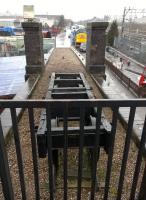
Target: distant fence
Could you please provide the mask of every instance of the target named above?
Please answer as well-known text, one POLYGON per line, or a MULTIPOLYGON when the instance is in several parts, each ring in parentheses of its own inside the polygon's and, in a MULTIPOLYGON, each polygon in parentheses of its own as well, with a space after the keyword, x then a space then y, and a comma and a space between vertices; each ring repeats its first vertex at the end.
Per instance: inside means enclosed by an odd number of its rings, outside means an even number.
POLYGON ((134 37, 130 35, 129 36, 125 36, 121 37, 115 39, 115 47, 120 51, 124 53, 128 56, 134 59, 135 59, 141 63, 146 64, 146 44, 145 35, 142 36, 144 37, 139 38, 139 35, 137 35, 134 37))
MULTIPOLYGON (((23 36, 15 37, 17 36, 12 36, 8 37, 0 37, 0 57, 14 56, 25 55, 25 51, 24 38, 23 36)), ((55 39, 53 38, 43 38, 43 49, 44 53, 48 53, 49 50, 55 46, 55 39)))

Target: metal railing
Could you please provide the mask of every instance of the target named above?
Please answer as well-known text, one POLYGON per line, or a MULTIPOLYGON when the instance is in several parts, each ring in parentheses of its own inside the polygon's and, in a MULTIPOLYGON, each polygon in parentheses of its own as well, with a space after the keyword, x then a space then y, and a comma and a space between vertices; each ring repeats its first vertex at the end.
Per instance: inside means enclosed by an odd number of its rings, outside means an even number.
MULTIPOLYGON (((122 161, 118 173, 115 178, 117 181, 115 194, 113 199, 117 200, 122 199, 124 185, 126 177, 126 168, 130 158, 128 157, 130 149, 130 144, 133 132, 132 133, 136 108, 141 107, 146 107, 146 100, 98 100, 80 100, 34 100, 20 101, 0 100, 0 109, 6 108, 10 109, 10 113, 12 121, 12 127, 14 139, 14 144, 16 152, 16 158, 18 167, 18 171, 16 170, 20 186, 20 191, 21 195, 18 199, 28 199, 28 187, 26 183, 27 172, 26 174, 24 167, 28 157, 26 157, 24 163, 24 158, 26 153, 22 151, 23 141, 20 134, 21 130, 16 115, 17 108, 23 108, 27 114, 28 121, 26 125, 30 129, 24 134, 29 136, 31 143, 32 163, 34 182, 34 186, 31 186, 31 194, 34 190, 34 199, 43 199, 42 194, 42 190, 40 186, 42 179, 40 182, 40 172, 41 168, 38 154, 36 134, 35 135, 36 115, 33 113, 38 109, 46 109, 46 118, 47 142, 48 150, 47 154, 48 176, 48 196, 43 197, 45 198, 53 200, 57 191, 54 191, 53 161, 52 152, 53 149, 52 142, 53 135, 55 138, 55 131, 51 124, 53 109, 58 109, 62 111, 63 121, 62 130, 59 134, 64 136, 63 159, 63 185, 62 192, 58 199, 69 199, 68 176, 68 160, 70 159, 68 156, 68 141, 72 134, 75 134, 79 141, 78 147, 78 163, 77 190, 76 196, 78 200, 83 199, 82 195, 83 167, 83 157, 84 141, 86 134, 90 135, 93 139, 93 144, 89 146, 92 151, 91 168, 91 184, 87 193, 90 196, 86 199, 103 199, 105 200, 110 199, 110 189, 112 185, 111 177, 113 180, 112 173, 112 169, 115 144, 116 143, 115 138, 120 136, 117 135, 118 111, 120 107, 125 107, 130 108, 129 117, 127 128, 125 131, 123 149, 120 150, 121 154, 121 159, 122 161), (100 137, 100 128, 102 117, 102 113, 105 108, 110 108, 111 116, 111 124, 112 126, 110 136, 108 142, 108 154, 105 162, 101 166, 98 160, 100 137), (68 123, 68 111, 73 108, 78 108, 80 115, 80 122, 76 131, 76 133, 70 130, 70 126, 68 123), (97 111, 95 117, 95 123, 89 133, 85 126, 85 113, 87 108, 93 108, 97 111), (98 167, 101 167, 105 170, 103 193, 102 198, 98 198, 100 187, 97 191, 98 167)), ((142 129, 139 144, 134 162, 133 175, 131 181, 127 184, 131 186, 128 192, 129 195, 126 194, 126 199, 133 200, 135 199, 142 200, 146 199, 146 193, 145 189, 146 183, 146 166, 141 172, 142 157, 146 142, 146 118, 143 123, 143 131, 142 129)), ((3 190, 3 195, 6 200, 10 200, 17 199, 15 195, 14 189, 16 189, 14 177, 10 175, 12 166, 8 158, 8 148, 4 145, 3 129, 0 122, 0 171, 1 183, 3 190)))

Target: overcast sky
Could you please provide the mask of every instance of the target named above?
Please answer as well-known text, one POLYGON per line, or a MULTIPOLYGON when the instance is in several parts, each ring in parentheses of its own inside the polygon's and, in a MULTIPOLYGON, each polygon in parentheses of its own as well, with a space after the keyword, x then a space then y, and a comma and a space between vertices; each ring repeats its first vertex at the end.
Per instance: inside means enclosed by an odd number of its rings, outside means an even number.
POLYGON ((146 9, 146 0, 94 0, 3 0, 3 1, 0 8, 0 13, 5 13, 3 12, 9 11, 13 14, 19 14, 23 15, 23 5, 28 5, 33 4, 34 6, 35 14, 55 14, 59 15, 62 14, 66 17, 64 18, 69 18, 75 21, 86 19, 89 19, 94 17, 103 17, 104 15, 117 16, 122 16, 124 7, 136 8, 141 9, 146 9))

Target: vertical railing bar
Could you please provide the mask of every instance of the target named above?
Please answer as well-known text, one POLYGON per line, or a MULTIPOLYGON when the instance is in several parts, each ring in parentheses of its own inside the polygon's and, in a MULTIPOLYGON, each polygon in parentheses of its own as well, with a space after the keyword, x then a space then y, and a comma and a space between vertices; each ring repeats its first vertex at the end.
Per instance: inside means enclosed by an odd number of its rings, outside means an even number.
POLYGON ((145 162, 145 167, 142 180, 139 193, 138 200, 146 199, 146 164, 145 162))
POLYGON ((64 200, 67 200, 67 177, 68 175, 67 170, 68 172, 67 163, 67 153, 68 143, 67 130, 68 122, 67 122, 68 106, 69 105, 65 104, 64 107, 63 123, 64 133, 64 147, 63 151, 64 159, 63 166, 64 164, 64 200))
POLYGON ((108 199, 108 195, 109 189, 110 179, 112 164, 113 153, 114 147, 115 137, 117 124, 118 112, 118 107, 114 107, 113 110, 112 126, 112 128, 110 138, 109 152, 107 165, 107 169, 105 183, 104 198, 104 200, 107 200, 108 199))
POLYGON ((81 106, 80 109, 80 129, 79 144, 79 151, 78 166, 78 187, 77 196, 77 200, 80 200, 81 198, 81 192, 82 176, 83 160, 83 152, 84 136, 84 132, 85 116, 85 107, 81 106))
POLYGON ((97 176, 96 178, 97 164, 97 163, 99 155, 98 156, 99 152, 99 147, 100 149, 99 145, 100 131, 101 118, 102 108, 103 107, 98 107, 97 109, 96 124, 96 129, 95 136, 94 147, 93 158, 92 163, 93 163, 92 167, 93 165, 92 169, 93 167, 92 172, 92 177, 91 192, 91 198, 89 199, 94 200, 95 196, 97 176))
POLYGON ((25 184, 24 173, 23 164, 22 155, 20 141, 18 129, 17 123, 16 110, 15 108, 11 108, 12 125, 13 128, 14 138, 16 150, 17 159, 18 167, 20 178, 20 183, 22 195, 22 199, 25 200, 26 200, 26 189, 25 184))
POLYGON ((142 152, 144 148, 146 141, 146 116, 145 119, 142 133, 141 140, 139 146, 139 150, 138 152, 136 164, 133 178, 132 186, 129 200, 134 200, 135 196, 136 186, 137 186, 138 178, 140 170, 142 159, 142 152))
POLYGON ((34 115, 33 108, 29 108, 28 110, 29 116, 29 123, 31 136, 31 140, 32 154, 33 162, 34 176, 35 192, 36 200, 39 200, 40 198, 40 192, 39 181, 38 166, 37 152, 36 147, 36 140, 34 126, 34 115))
POLYGON ((1 122, 1 119, 0 121, 0 176, 2 184, 3 192, 5 199, 14 200, 14 196, 12 184, 10 173, 9 167, 7 154, 5 146, 4 138, 3 133, 1 122))
POLYGON ((126 167, 128 156, 130 146, 130 142, 132 133, 132 131, 134 120, 135 115, 136 107, 131 107, 130 110, 129 118, 128 123, 128 129, 127 127, 125 142, 123 154, 122 164, 120 174, 118 187, 117 196, 117 200, 120 200, 121 198, 123 186, 124 180, 124 178, 126 167))
POLYGON ((48 168, 49 172, 49 186, 50 196, 50 200, 54 200, 54 186, 53 182, 54 184, 53 168, 52 150, 52 144, 51 129, 51 113, 50 104, 48 104, 46 108, 46 119, 47 133, 47 137, 48 153, 48 166, 49 170, 48 168))

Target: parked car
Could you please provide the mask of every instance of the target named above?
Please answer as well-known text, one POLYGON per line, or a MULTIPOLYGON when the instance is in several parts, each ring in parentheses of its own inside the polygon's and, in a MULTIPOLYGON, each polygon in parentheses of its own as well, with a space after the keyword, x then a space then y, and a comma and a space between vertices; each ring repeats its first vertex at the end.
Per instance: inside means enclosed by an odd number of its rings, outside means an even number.
POLYGON ((86 43, 81 43, 79 49, 81 52, 86 52, 86 43))

